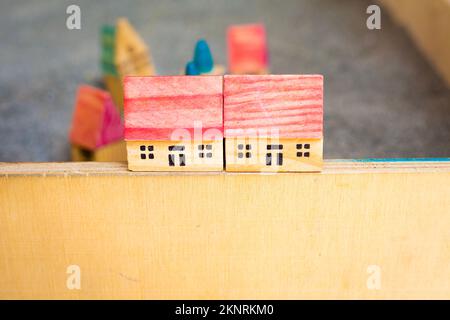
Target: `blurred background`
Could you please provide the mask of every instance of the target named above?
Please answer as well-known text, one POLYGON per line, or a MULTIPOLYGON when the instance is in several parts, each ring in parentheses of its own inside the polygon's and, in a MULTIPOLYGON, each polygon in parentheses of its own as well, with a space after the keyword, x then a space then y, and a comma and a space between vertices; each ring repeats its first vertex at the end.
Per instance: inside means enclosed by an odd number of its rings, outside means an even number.
POLYGON ((100 54, 100 27, 106 23, 113 24, 118 17, 125 16, 149 46, 158 75, 178 75, 192 55, 195 43, 201 37, 208 41, 216 63, 226 65, 226 30, 229 25, 260 22, 265 24, 269 48, 271 74, 323 74, 325 78, 325 125, 324 158, 422 157, 450 157, 450 92, 444 80, 417 47, 408 33, 382 8, 381 30, 369 30, 366 25, 367 16, 366 9, 374 1, 358 0, 245 0, 121 1, 1 0, 0 8, 0 161, 70 161, 70 147, 68 133, 72 117, 77 86, 83 83, 95 85, 101 81, 100 54), (66 7, 75 3, 81 7, 81 30, 67 30, 66 25, 66 7))

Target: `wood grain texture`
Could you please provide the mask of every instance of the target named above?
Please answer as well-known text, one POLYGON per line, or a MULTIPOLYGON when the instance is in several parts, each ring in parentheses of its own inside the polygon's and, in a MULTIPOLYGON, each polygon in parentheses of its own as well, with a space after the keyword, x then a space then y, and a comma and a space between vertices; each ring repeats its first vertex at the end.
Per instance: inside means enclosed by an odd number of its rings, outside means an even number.
POLYGON ((111 97, 106 91, 86 85, 81 85, 78 90, 76 98, 74 114, 69 136, 72 144, 75 144, 89 150, 93 150, 123 138, 123 125, 119 113, 114 105, 111 97))
POLYGON ((276 135, 280 138, 311 139, 322 139, 323 135, 323 77, 319 75, 264 75, 260 76, 250 75, 225 75, 224 80, 224 126, 226 138, 244 136, 257 130, 259 136, 267 136, 276 135))
POLYGON ((393 16, 398 22, 404 26, 418 46, 435 68, 440 75, 444 78, 450 87, 450 43, 449 39, 450 27, 450 0, 433 0, 429 1, 415 0, 378 0, 393 16))
POLYGON ((323 173, 289 174, 136 173, 128 171, 125 164, 92 163, 0 164, 0 298, 105 299, 131 298, 178 299, 270 299, 330 298, 353 299, 450 298, 450 247, 450 161, 426 162, 359 162, 325 161, 323 173), (73 263, 81 267, 81 290, 68 290, 66 268, 73 263), (381 290, 369 290, 366 285, 369 275, 366 268, 376 264, 381 270, 381 290))
POLYGON ((222 136, 223 128, 223 83, 222 76, 155 76, 153 77, 126 77, 124 81, 125 123, 125 140, 173 140, 172 132, 176 129, 185 130, 192 134, 197 123, 199 125, 198 130, 203 131, 213 130, 218 131, 222 136))
POLYGON ((268 73, 268 52, 265 27, 261 24, 252 24, 248 25, 238 25, 230 26, 227 31, 227 42, 229 71, 233 74, 264 74, 268 73))
POLYGON ((321 171, 323 162, 323 141, 316 139, 283 139, 271 140, 258 138, 248 139, 230 138, 225 140, 226 166, 226 171, 235 172, 317 172, 321 171))

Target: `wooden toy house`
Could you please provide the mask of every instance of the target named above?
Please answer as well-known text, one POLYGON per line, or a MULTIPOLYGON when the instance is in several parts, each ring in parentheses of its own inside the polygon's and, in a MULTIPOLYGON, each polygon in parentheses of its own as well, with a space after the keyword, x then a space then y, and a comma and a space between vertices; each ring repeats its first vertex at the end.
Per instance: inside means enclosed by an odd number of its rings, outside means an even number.
POLYGON ((145 76, 154 74, 154 69, 149 49, 139 35, 125 18, 119 18, 115 26, 103 26, 101 34, 102 44, 102 56, 101 60, 104 77, 104 81, 106 86, 111 93, 115 102, 119 107, 123 107, 123 86, 122 81, 124 76, 130 75, 145 76))
POLYGON ((123 136, 123 124, 118 111, 114 104, 110 94, 103 90, 86 85, 81 85, 78 90, 75 104, 75 108, 71 127, 69 137, 72 147, 72 160, 76 161, 97 160, 102 160, 106 155, 108 161, 120 161, 124 160, 123 136))
POLYGON ((152 77, 126 77, 124 81, 124 94, 125 138, 127 146, 128 162, 129 169, 135 171, 223 171, 223 76, 154 76, 152 77))
POLYGON ((224 78, 224 127, 226 162, 226 171, 321 171, 323 156, 323 77, 318 75, 227 75, 224 78))
POLYGON ((263 24, 249 24, 247 25, 238 25, 230 26, 227 31, 228 67, 229 72, 232 74, 268 74, 268 51, 266 37, 266 32, 263 24))

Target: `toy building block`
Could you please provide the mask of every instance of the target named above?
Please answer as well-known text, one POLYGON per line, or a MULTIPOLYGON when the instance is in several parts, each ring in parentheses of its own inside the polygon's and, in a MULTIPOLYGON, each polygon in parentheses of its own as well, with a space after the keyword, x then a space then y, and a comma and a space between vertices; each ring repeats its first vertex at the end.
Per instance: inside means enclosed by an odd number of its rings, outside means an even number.
POLYGON ((103 26, 101 34, 102 44, 102 57, 101 59, 105 85, 111 93, 115 102, 120 108, 123 107, 123 77, 129 75, 145 76, 154 74, 154 68, 149 49, 139 35, 125 18, 119 18, 115 26, 103 26))
POLYGON ((77 145, 72 144, 71 149, 71 159, 76 162, 83 161, 108 162, 126 162, 127 160, 126 145, 124 140, 119 140, 100 147, 94 150, 89 150, 77 145))
POLYGON ((114 76, 108 74, 103 76, 103 81, 106 88, 111 95, 112 98, 114 102, 120 113, 123 113, 123 82, 118 76, 114 76))
POLYGON ((224 80, 224 126, 226 171, 267 171, 284 172, 321 171, 323 156, 323 77, 319 75, 225 75, 224 80))
POLYGON ((124 140, 120 140, 101 147, 94 151, 92 161, 103 162, 127 162, 126 144, 124 140))
POLYGON ((230 26, 227 31, 228 67, 229 72, 232 74, 268 74, 268 51, 266 37, 266 32, 263 24, 250 24, 248 25, 238 25, 230 26))
POLYGON ((86 85, 82 85, 78 89, 73 119, 70 134, 70 141, 73 146, 72 151, 73 159, 78 160, 88 160, 94 157, 93 155, 99 148, 104 147, 114 142, 120 141, 123 137, 123 125, 118 111, 113 102, 109 92, 86 85))
POLYGON ((118 69, 118 73, 122 77, 130 75, 138 75, 142 76, 154 74, 154 69, 148 48, 145 43, 139 35, 125 18, 119 18, 117 24, 115 62, 118 69))
POLYGON ((125 138, 127 146, 128 162, 128 169, 135 171, 223 171, 223 76, 154 76, 152 77, 125 77, 124 82, 124 94, 125 138))
POLYGON ((107 162, 127 162, 126 145, 124 140, 119 140, 119 141, 108 144, 97 149, 93 151, 88 150, 83 148, 76 145, 72 145, 71 150, 71 157, 72 161, 84 161, 107 162))
POLYGON ((225 72, 225 68, 220 65, 214 65, 214 61, 208 43, 204 39, 200 39, 196 44, 194 52, 194 56, 193 60, 187 63, 185 70, 185 75, 223 75, 225 72))

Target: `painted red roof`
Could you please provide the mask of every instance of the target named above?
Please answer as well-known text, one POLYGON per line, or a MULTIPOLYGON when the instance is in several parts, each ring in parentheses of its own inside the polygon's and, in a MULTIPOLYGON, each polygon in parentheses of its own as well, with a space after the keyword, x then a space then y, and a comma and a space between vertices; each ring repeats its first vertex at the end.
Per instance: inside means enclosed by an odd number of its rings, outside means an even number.
POLYGON ((186 129, 193 135, 195 122, 200 123, 203 132, 209 129, 216 129, 223 133, 223 78, 219 76, 149 76, 147 77, 125 77, 124 84, 125 140, 171 140, 171 135, 175 129, 186 129))
POLYGON ((224 80, 224 120, 225 138, 247 136, 242 130, 258 130, 260 136, 269 136, 271 130, 278 133, 280 138, 288 138, 319 139, 323 137, 323 77, 319 75, 225 75, 224 80))

